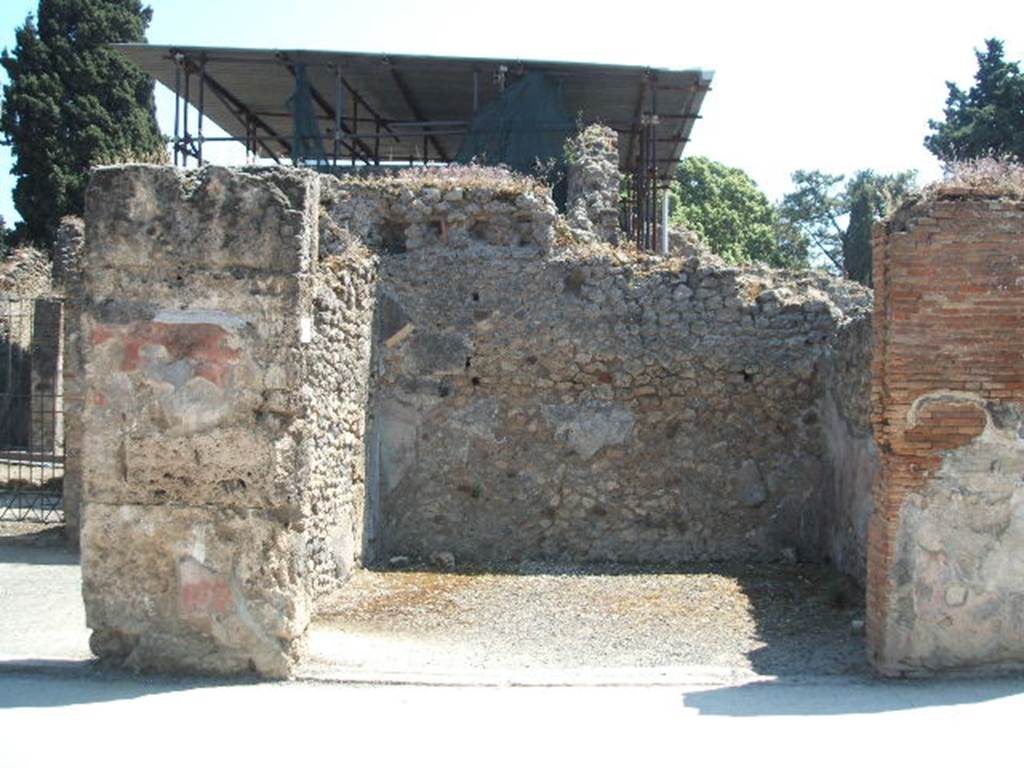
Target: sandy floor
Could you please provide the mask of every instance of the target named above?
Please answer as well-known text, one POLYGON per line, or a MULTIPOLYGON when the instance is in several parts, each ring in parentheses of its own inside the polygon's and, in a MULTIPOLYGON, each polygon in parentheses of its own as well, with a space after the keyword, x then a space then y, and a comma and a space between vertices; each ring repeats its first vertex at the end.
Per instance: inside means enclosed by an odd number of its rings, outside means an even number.
POLYGON ((403 571, 358 573, 333 599, 310 633, 311 667, 386 670, 394 673, 521 669, 710 668, 776 676, 858 674, 867 670, 858 624, 864 615, 858 591, 829 571, 809 567, 747 566, 681 573, 564 571, 471 575, 403 571))

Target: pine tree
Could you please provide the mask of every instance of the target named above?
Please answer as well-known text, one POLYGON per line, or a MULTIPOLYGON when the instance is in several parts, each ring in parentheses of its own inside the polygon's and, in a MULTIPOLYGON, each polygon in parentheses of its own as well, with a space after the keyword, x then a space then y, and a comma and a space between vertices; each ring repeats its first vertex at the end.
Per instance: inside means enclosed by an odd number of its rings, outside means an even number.
POLYGON ((925 146, 942 161, 958 161, 990 156, 1005 157, 1024 163, 1024 76, 1017 62, 1005 62, 1003 43, 996 39, 988 39, 985 52, 975 51, 978 65, 974 86, 966 93, 951 82, 947 82, 949 93, 946 103, 944 121, 928 121, 933 133, 925 138, 925 146))
POLYGON ((891 213, 913 188, 916 172, 908 171, 892 174, 881 174, 871 170, 861 170, 848 179, 840 175, 830 175, 820 171, 801 171, 792 174, 795 190, 784 197, 779 207, 779 219, 782 227, 793 233, 790 240, 804 251, 804 257, 816 262, 829 264, 836 272, 870 286, 872 273, 871 238, 873 224, 891 213))
POLYGON ((4 88, 0 124, 15 157, 13 172, 18 178, 14 192, 14 203, 24 221, 24 237, 42 242, 50 241, 62 215, 81 214, 90 166, 125 158, 156 159, 164 155, 164 144, 156 123, 152 80, 107 45, 113 42, 142 42, 153 12, 136 0, 40 0, 37 17, 29 16, 17 31, 14 52, 3 51, 0 61, 10 81, 4 88))

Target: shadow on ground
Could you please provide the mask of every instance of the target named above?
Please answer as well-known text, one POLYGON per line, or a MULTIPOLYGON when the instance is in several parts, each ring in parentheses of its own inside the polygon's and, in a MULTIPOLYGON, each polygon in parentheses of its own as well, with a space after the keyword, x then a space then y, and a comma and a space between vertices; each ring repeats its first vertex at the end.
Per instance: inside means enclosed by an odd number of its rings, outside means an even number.
POLYGON ((733 574, 748 601, 750 616, 756 628, 756 639, 760 647, 748 651, 746 655, 753 672, 766 676, 835 675, 868 676, 872 673, 866 657, 863 629, 865 596, 864 589, 854 580, 827 567, 807 565, 776 565, 756 566, 736 566, 723 572, 733 574))
POLYGON ((39 525, 28 523, 20 523, 3 522, 0 526, 0 563, 18 563, 48 565, 60 565, 77 563, 79 559, 78 554, 67 544, 63 525, 39 525))
MULTIPOLYGON (((683 705, 704 715, 738 717, 815 714, 824 715, 868 713, 981 702, 1024 693, 1023 679, 886 681, 874 677, 864 655, 862 590, 827 568, 792 565, 706 565, 659 569, 619 566, 590 569, 527 563, 514 569, 469 573, 424 572, 414 569, 361 572, 368 581, 360 588, 358 572, 344 591, 340 612, 331 616, 343 652, 324 661, 363 670, 369 682, 381 670, 393 672, 396 679, 426 671, 463 673, 491 669, 532 671, 531 685, 550 684, 552 672, 573 668, 582 674, 566 678, 586 682, 588 670, 615 669, 619 685, 642 685, 658 668, 732 670, 741 674, 692 678, 734 683, 684 695, 683 705), (776 678, 734 684, 754 676, 776 678)), ((46 567, 75 564, 77 557, 53 534, 0 534, 0 586, 6 590, 6 609, 0 616, 0 655, 6 650, 9 658, 0 665, 0 708, 50 707, 256 682, 130 676, 104 670, 88 658, 77 568, 46 567), (31 678, 61 680, 61 685, 33 686, 31 678)))
POLYGON ((783 679, 778 681, 763 681, 684 694, 682 699, 683 707, 699 710, 699 715, 737 717, 870 714, 933 707, 947 707, 984 702, 1024 694, 1024 679, 952 679, 850 682, 844 684, 800 683, 783 679))
POLYGON ((24 708, 45 708, 128 700, 157 695, 203 689, 257 685, 263 681, 245 678, 217 679, 150 676, 142 677, 114 671, 98 671, 94 662, 60 668, 52 668, 41 674, 39 670, 5 673, 0 664, 0 710, 24 708))

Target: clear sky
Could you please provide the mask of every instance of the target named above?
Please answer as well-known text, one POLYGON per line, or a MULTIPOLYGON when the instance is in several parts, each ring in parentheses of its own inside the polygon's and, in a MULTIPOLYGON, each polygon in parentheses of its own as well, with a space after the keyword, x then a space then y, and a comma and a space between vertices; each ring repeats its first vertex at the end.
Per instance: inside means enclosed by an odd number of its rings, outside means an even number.
MULTIPOLYGON (((973 51, 989 36, 1005 40, 1008 60, 1024 60, 1024 3, 1019 0, 929 1, 894 0, 737 2, 731 0, 622 2, 533 0, 500 3, 484 0, 355 2, 344 0, 150 0, 155 15, 148 33, 149 42, 587 61, 715 70, 716 76, 687 150, 746 170, 773 200, 787 192, 792 170, 816 168, 842 174, 869 167, 886 172, 912 168, 926 181, 940 176, 940 166, 922 146, 928 119, 941 117, 948 79, 968 86, 976 68, 973 51)), ((0 46, 13 47, 14 30, 37 5, 36 0, 0 0, 0 46)), ((14 221, 9 150, 0 146, 0 215, 14 221)), ((173 98, 158 92, 158 117, 165 133, 170 133, 173 98)))

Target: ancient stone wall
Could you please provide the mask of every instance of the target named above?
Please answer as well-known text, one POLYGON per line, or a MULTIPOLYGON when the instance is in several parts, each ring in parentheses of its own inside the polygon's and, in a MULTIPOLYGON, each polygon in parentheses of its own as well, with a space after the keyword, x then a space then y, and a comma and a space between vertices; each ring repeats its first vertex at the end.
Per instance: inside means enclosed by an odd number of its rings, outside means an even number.
MULTIPOLYGON (((517 182, 423 175, 388 181, 330 180, 329 213, 338 224, 381 252, 379 320, 372 412, 371 454, 380 463, 374 550, 383 558, 398 556, 473 564, 534 560, 664 563, 702 559, 821 559, 823 546, 847 534, 829 521, 833 476, 823 423, 833 367, 831 347, 846 324, 867 318, 870 293, 825 277, 729 267, 709 258, 654 260, 632 251, 561 238, 547 197, 517 182)), ((865 334, 850 333, 841 357, 847 367, 866 362, 865 334)), ((863 405, 844 404, 854 415, 866 412, 866 389, 850 384, 840 394, 865 399, 863 405)))
POLYGON ((1019 199, 988 190, 946 186, 906 205, 887 225, 876 228, 874 248, 874 284, 876 289, 873 423, 882 457, 870 534, 868 608, 869 655, 880 670, 892 674, 1024 662, 1024 384, 1024 206, 1019 199))
POLYGON ((78 338, 78 326, 81 316, 81 307, 77 303, 83 298, 81 282, 81 260, 84 252, 85 224, 81 218, 67 215, 59 223, 52 249, 52 280, 54 286, 64 297, 61 385, 64 441, 64 473, 62 495, 66 539, 73 548, 79 547, 81 511, 81 468, 83 393, 84 384, 79 376, 82 366, 79 356, 81 346, 66 340, 78 338))
POLYGON ((66 216, 61 218, 55 235, 51 253, 52 260, 51 273, 53 286, 58 290, 62 292, 66 286, 72 283, 77 279, 85 236, 85 225, 83 220, 76 216, 66 216))
POLYGON ((29 299, 54 295, 51 274, 51 265, 44 252, 32 247, 22 247, 15 249, 0 261, 0 295, 13 298, 29 299))
POLYGON ((5 451, 27 452, 37 464, 24 480, 17 472, 3 482, 40 490, 43 485, 51 489, 54 482, 60 482, 59 465, 53 454, 62 454, 64 447, 64 429, 62 411, 62 360, 63 310, 59 288, 51 280, 51 266, 46 254, 33 247, 17 248, 0 263, 0 442, 5 451))
POLYGON ((312 304, 310 336, 301 374, 307 393, 305 459, 302 463, 309 473, 303 480, 309 504, 306 523, 312 593, 314 599, 335 589, 362 560, 367 528, 364 518, 366 497, 366 420, 377 263, 374 255, 342 230, 321 209, 319 219, 319 263, 310 285, 312 304))
POLYGON ((595 124, 586 127, 569 141, 567 147, 567 191, 566 220, 579 237, 615 244, 619 243, 620 185, 618 134, 610 128, 595 124))
POLYGON ((337 178, 296 171, 206 168, 199 172, 129 165, 96 171, 88 195, 86 251, 70 297, 70 364, 79 440, 76 486, 81 488, 84 595, 96 653, 141 668, 286 675, 301 649, 303 631, 318 601, 362 561, 403 556, 444 565, 493 565, 524 561, 675 563, 691 560, 834 560, 856 574, 864 500, 865 461, 867 333, 868 290, 824 275, 729 266, 692 248, 665 259, 595 241, 592 229, 570 227, 538 184, 496 169, 427 169, 386 176, 337 178))
POLYGON ((831 470, 831 482, 827 484, 825 499, 821 511, 822 526, 820 548, 824 558, 840 571, 853 577, 863 585, 866 579, 868 525, 873 509, 873 484, 878 471, 878 453, 870 424, 872 327, 870 314, 858 314, 838 330, 825 363, 824 392, 820 405, 827 460, 831 470))
POLYGON ((336 584, 359 555, 362 482, 357 459, 339 462, 338 453, 360 442, 368 365, 373 259, 335 237, 319 251, 319 177, 309 172, 237 172, 214 168, 188 173, 165 167, 128 166, 95 171, 87 197, 87 244, 74 307, 74 336, 80 390, 83 590, 93 649, 99 656, 146 668, 284 676, 297 656, 315 595, 336 584))

